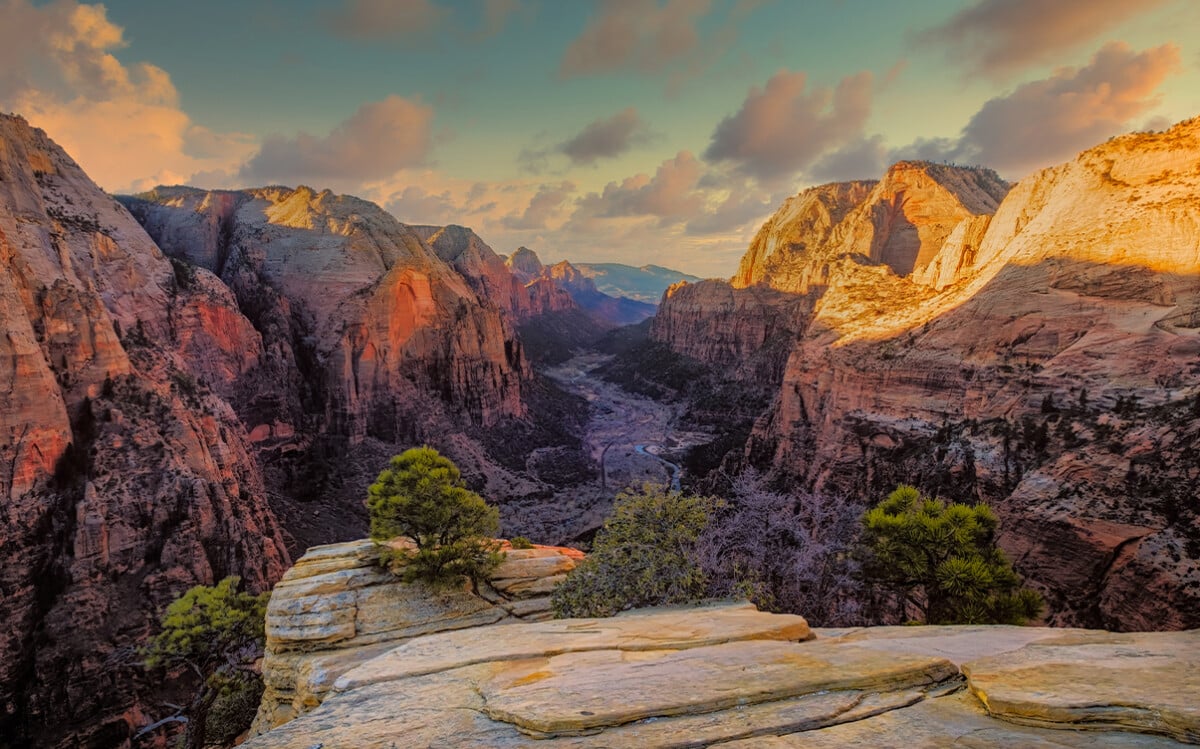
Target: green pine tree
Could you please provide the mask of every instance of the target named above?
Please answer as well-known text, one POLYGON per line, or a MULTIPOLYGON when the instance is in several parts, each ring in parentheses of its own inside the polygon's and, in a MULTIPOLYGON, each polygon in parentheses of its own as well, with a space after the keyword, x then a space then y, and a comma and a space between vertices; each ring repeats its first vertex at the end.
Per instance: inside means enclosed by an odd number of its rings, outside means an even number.
POLYGON ((459 470, 454 463, 428 446, 409 450, 392 458, 388 467, 369 488, 367 503, 370 513, 370 537, 380 543, 401 536, 415 544, 415 551, 382 546, 382 559, 407 581, 420 580, 439 586, 450 586, 469 578, 473 585, 484 579, 502 560, 493 537, 499 530, 498 511, 465 487, 459 470))
POLYGON ((149 644, 144 652, 146 667, 171 671, 185 668, 194 674, 201 686, 183 716, 159 721, 154 727, 177 721, 187 723, 186 737, 188 749, 198 749, 208 743, 228 743, 250 725, 263 688, 261 677, 253 665, 263 652, 265 612, 269 593, 254 595, 239 591, 240 578, 231 575, 214 586, 195 586, 169 605, 161 620, 162 630, 149 644))
POLYGON ((865 554, 864 573, 867 579, 897 594, 906 610, 917 609, 927 624, 972 624, 993 623, 1020 624, 1039 615, 1044 602, 1035 591, 1021 587, 1021 580, 994 541, 998 520, 986 504, 971 506, 923 496, 916 488, 902 485, 863 517, 865 554))

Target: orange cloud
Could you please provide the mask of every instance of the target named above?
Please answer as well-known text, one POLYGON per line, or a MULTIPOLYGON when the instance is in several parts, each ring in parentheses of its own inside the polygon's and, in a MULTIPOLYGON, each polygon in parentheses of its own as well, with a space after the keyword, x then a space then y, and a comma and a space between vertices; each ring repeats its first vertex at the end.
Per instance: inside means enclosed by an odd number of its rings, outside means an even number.
POLYGON ((1053 61, 1065 51, 1073 49, 1133 16, 1162 6, 1167 0, 1024 0, 979 0, 975 4, 957 13, 943 24, 917 34, 916 42, 944 47, 952 60, 966 64, 966 74, 983 74, 993 78, 1003 79, 1029 66, 1053 61))
POLYGON ((232 170, 253 151, 253 139, 244 135, 215 133, 194 124, 179 107, 176 89, 166 71, 145 62, 126 66, 112 52, 125 46, 123 29, 108 20, 103 5, 86 5, 67 0, 37 7, 24 0, 7 0, 0 8, 0 105, 23 115, 33 124, 48 131, 100 185, 111 191, 137 191, 157 184, 186 182, 199 173, 219 173, 232 170))

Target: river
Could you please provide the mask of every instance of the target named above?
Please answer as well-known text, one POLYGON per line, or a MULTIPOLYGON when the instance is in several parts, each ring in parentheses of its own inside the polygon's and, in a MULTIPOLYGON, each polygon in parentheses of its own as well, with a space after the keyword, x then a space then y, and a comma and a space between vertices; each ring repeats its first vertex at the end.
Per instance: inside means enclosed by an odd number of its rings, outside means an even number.
POLYGON ((590 418, 584 441, 593 458, 600 467, 602 488, 613 493, 629 487, 639 488, 646 483, 665 485, 679 492, 683 471, 682 467, 664 456, 710 440, 710 435, 679 428, 679 406, 665 404, 625 390, 598 377, 594 371, 612 358, 608 355, 588 352, 544 372, 565 390, 585 398, 590 403, 590 418))

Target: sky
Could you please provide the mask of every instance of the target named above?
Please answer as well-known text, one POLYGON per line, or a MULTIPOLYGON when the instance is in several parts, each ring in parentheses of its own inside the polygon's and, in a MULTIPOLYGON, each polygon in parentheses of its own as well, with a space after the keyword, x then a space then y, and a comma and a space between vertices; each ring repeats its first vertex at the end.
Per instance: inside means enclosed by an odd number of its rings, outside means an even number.
POLYGON ((302 184, 371 199, 406 223, 469 225, 500 254, 528 245, 546 261, 653 263, 704 276, 730 276, 758 227, 787 196, 828 181, 880 178, 890 163, 908 158, 990 166, 1012 182, 1122 132, 1156 129, 1200 114, 1200 3, 1193 0, 411 0, 208 0, 201 2, 114 0, 107 2, 0 0, 0 111, 19 113, 62 145, 103 188, 113 193, 142 191, 163 183, 223 188, 302 184))

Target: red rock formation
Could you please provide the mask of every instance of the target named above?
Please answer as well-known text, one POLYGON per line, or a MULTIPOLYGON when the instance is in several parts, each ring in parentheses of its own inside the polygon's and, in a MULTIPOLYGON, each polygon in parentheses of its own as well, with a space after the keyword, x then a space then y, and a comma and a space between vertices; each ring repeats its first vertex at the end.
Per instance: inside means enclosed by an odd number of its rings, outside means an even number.
POLYGON ((84 745, 117 745, 136 728, 130 722, 144 713, 138 701, 155 693, 140 686, 137 647, 164 606, 187 587, 237 573, 253 590, 262 590, 285 570, 289 558, 239 421, 214 392, 254 363, 260 351, 259 339, 213 277, 196 277, 185 289, 160 251, 123 207, 95 186, 65 153, 21 118, 0 115, 0 305, 6 329, 0 352, 0 586, 0 734, 19 745, 49 745, 72 734, 84 745), (195 366, 190 354, 205 350, 204 366, 195 366))
POLYGON ((522 416, 521 383, 529 372, 507 315, 522 315, 529 300, 496 255, 474 233, 460 227, 408 227, 367 201, 304 188, 269 188, 231 192, 208 192, 187 188, 163 188, 125 202, 172 256, 207 261, 209 270, 220 273, 265 338, 268 355, 288 386, 274 393, 250 392, 237 402, 253 434, 279 423, 303 439, 298 423, 314 396, 321 398, 321 430, 346 438, 353 445, 370 436, 389 441, 427 440, 446 427, 429 421, 428 413, 440 410, 457 425, 492 425, 502 418, 522 416), (308 362, 318 363, 319 373, 308 372, 308 362), (316 394, 306 391, 313 379, 317 379, 316 394))
MULTIPOLYGON (((732 285, 800 292, 813 301, 784 370, 777 405, 758 422, 753 449, 773 451, 776 470, 804 484, 873 500, 902 480, 951 496, 989 500, 1002 516, 1003 545, 1051 603, 1051 622, 1125 629, 1200 626, 1200 518, 1194 501, 1200 466, 1191 449, 1200 435, 1200 229, 1200 121, 1192 120, 1164 133, 1121 137, 1019 182, 996 208, 1004 189, 988 171, 899 164, 876 186, 859 183, 814 188, 790 200, 758 234, 732 285)), ((743 335, 739 346, 713 346, 728 327, 727 301, 739 292, 714 286, 703 294, 675 294, 664 303, 654 335, 677 350, 726 367, 735 349, 753 349, 758 334, 743 335)))

